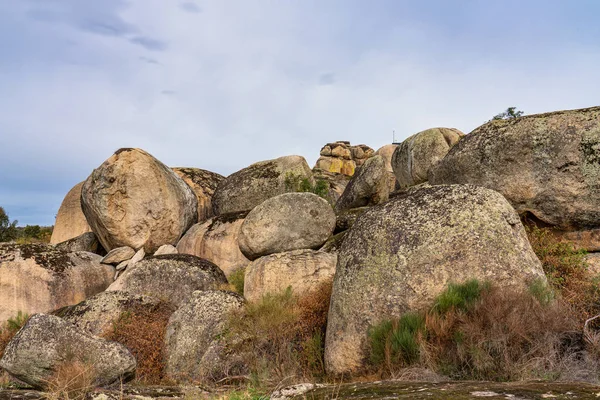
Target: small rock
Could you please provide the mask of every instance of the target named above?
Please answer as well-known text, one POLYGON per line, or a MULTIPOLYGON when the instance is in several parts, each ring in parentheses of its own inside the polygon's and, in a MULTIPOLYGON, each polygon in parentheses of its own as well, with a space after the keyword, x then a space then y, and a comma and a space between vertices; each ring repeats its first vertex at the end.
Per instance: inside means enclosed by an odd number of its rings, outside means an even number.
POLYGON ((178 252, 177 248, 174 246, 169 244, 165 244, 160 247, 159 248, 154 254, 154 256, 168 254, 177 254, 178 252))
POLYGON ((137 263, 143 259, 144 259, 145 255, 145 253, 144 248, 140 248, 130 260, 129 259, 128 267, 132 267, 137 263))
POLYGON ((115 265, 120 263, 123 261, 131 259, 136 253, 134 249, 128 246, 123 246, 110 250, 107 254, 101 261, 101 263, 106 264, 111 264, 115 265))

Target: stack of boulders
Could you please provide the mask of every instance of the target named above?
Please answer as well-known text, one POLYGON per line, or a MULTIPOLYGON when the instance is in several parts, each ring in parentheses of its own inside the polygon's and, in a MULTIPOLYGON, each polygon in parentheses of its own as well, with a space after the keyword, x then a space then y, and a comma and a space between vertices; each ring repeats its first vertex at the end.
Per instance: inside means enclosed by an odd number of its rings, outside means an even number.
POLYGON ((69 353, 73 356, 96 360, 99 386, 134 376, 135 359, 126 348, 98 337, 123 313, 140 307, 150 311, 166 303, 171 311, 165 340, 167 377, 181 382, 198 382, 246 372, 238 356, 228 351, 225 331, 228 315, 267 294, 291 289, 295 295, 308 295, 322 283, 334 280, 324 352, 327 370, 334 374, 361 372, 368 360, 368 331, 375 323, 426 306, 447 284, 475 278, 508 287, 525 288, 530 282, 546 280, 541 265, 529 244, 521 217, 559 228, 560 235, 591 251, 600 250, 600 107, 588 109, 529 116, 507 121, 491 121, 467 135, 451 128, 433 128, 411 136, 399 145, 387 145, 375 152, 371 148, 338 141, 325 146, 313 171, 301 156, 289 156, 255 163, 227 177, 191 168, 171 169, 141 149, 120 149, 68 194, 60 221, 75 221, 83 215, 86 223, 64 222, 60 237, 66 240, 57 245, 0 245, 0 320, 20 312, 36 313, 7 347, 0 366, 21 380, 39 388, 69 353), (335 200, 296 190, 297 181, 314 186, 327 174, 346 177, 335 200), (228 278, 243 272, 245 276, 243 297, 228 290, 228 278), (71 199, 80 192, 80 207, 71 199))

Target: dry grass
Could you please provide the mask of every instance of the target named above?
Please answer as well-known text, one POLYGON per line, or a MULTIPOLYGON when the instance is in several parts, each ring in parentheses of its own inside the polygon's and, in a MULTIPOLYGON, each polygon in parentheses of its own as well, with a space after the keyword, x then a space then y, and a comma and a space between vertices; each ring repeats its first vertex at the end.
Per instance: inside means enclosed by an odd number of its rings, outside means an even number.
POLYGON ((579 323, 568 303, 560 299, 549 302, 541 302, 529 292, 496 288, 492 286, 480 285, 480 295, 467 306, 451 307, 440 313, 436 307, 421 313, 408 314, 401 319, 383 322, 372 329, 370 335, 373 363, 383 377, 397 377, 408 367, 420 367, 457 379, 508 381, 534 379, 555 380, 566 374, 577 375, 577 371, 599 371, 584 342, 579 323))
POLYGON ((242 310, 231 315, 228 321, 227 337, 232 351, 243 356, 244 362, 248 367, 254 383, 258 387, 273 387, 280 384, 289 384, 301 380, 316 380, 325 375, 323 352, 323 348, 329 303, 331 292, 331 282, 327 282, 308 295, 301 298, 294 296, 291 289, 279 294, 267 294, 259 302, 246 304, 242 310))
POLYGON ((145 384, 153 384, 166 383, 164 356, 164 342, 168 321, 173 311, 172 306, 166 303, 161 303, 154 307, 137 307, 122 314, 118 320, 114 322, 112 328, 103 334, 104 338, 118 342, 128 348, 137 360, 136 381, 145 384))
POLYGON ((93 365, 74 360, 72 361, 67 361, 58 366, 53 375, 47 380, 46 398, 50 400, 75 400, 84 399, 86 395, 94 390, 94 383, 96 379, 96 373, 93 365))
POLYGON ((25 325, 29 318, 28 314, 18 312, 18 314, 4 322, 0 327, 0 357, 1 359, 5 349, 8 344, 19 330, 25 325))
POLYGON ((598 281, 589 273, 585 258, 585 251, 577 250, 573 244, 559 241, 550 228, 539 228, 530 224, 527 228, 528 237, 534 251, 540 260, 549 282, 560 294, 563 299, 568 303, 577 315, 581 325, 587 319, 600 313, 600 292, 598 281))

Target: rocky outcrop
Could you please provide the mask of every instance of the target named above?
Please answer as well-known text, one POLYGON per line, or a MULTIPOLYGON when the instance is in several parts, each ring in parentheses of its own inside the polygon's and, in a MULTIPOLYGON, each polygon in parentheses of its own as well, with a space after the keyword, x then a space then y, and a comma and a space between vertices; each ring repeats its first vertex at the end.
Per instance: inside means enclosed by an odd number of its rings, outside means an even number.
POLYGON ((136 360, 126 348, 120 344, 95 337, 56 316, 41 314, 36 314, 30 318, 26 324, 9 343, 0 362, 0 366, 18 379, 31 385, 36 388, 43 388, 47 385, 48 380, 60 365, 67 362, 79 362, 91 370, 94 377, 94 384, 98 386, 104 386, 121 381, 126 381, 134 376, 136 365, 136 360))
POLYGON ((90 175, 83 185, 81 200, 83 211, 89 224, 105 249, 109 251, 117 247, 128 246, 137 250, 143 247, 146 252, 152 253, 163 244, 175 244, 183 234, 197 219, 197 199, 188 185, 169 168, 149 154, 140 149, 124 148, 116 152, 90 175))
POLYGON ((0 244, 0 322, 16 315, 19 311, 30 314, 50 311, 68 305, 76 304, 106 289, 113 282, 114 268, 108 265, 100 264, 100 256, 85 252, 68 253, 57 249, 50 245, 34 244, 19 245, 10 243, 0 244))
POLYGON ((274 254, 259 258, 248 265, 246 269, 244 284, 244 296, 249 302, 259 301, 266 293, 276 294, 284 291, 290 286, 294 295, 303 296, 315 290, 320 284, 332 280, 335 272, 337 257, 336 253, 329 253, 311 250, 296 250, 294 251, 274 254))
POLYGON ((546 280, 540 263, 532 249, 518 215, 506 200, 498 193, 484 188, 467 185, 451 185, 413 189, 363 213, 348 232, 339 252, 328 321, 325 357, 328 370, 333 373, 342 373, 360 370, 364 365, 367 354, 367 332, 370 326, 385 318, 400 317, 403 313, 428 307, 436 296, 451 282, 462 282, 473 278, 483 281, 490 281, 499 286, 525 287, 533 279, 546 280))
POLYGON ((114 323, 120 318, 123 313, 135 311, 142 309, 151 310, 160 305, 160 300, 154 297, 139 295, 121 291, 104 291, 78 304, 72 306, 68 306, 55 311, 52 314, 62 318, 87 332, 95 336, 100 336, 112 329, 114 323))
MULTIPOLYGON (((520 214, 530 214, 542 222, 566 231, 586 231, 600 228, 600 129, 600 107, 526 116, 510 120, 493 120, 476 129, 449 152, 446 157, 430 171, 431 184, 468 183, 486 187, 500 192, 520 214)), ((587 236, 589 247, 598 248, 600 241, 592 239, 594 235, 581 233, 583 237, 587 236)))
POLYGON ((315 165, 314 169, 336 174, 342 174, 348 176, 354 175, 356 167, 362 165, 366 160, 374 155, 374 150, 363 144, 355 146, 351 146, 349 142, 342 141, 327 144, 320 150, 320 156, 315 165))
POLYGON ((213 216, 212 201, 212 197, 219 183, 226 178, 221 175, 210 171, 197 168, 192 168, 176 167, 172 170, 183 179, 185 183, 187 183, 196 195, 198 203, 198 219, 194 222, 203 222, 213 216))
POLYGON ((314 186, 314 181, 311 170, 303 157, 299 156, 286 156, 272 160, 264 161, 253 164, 248 167, 234 173, 219 183, 212 199, 214 215, 220 215, 230 213, 248 212, 264 201, 277 195, 296 190, 293 186, 298 181, 306 179, 314 186))
POLYGON ((227 214, 212 218, 206 222, 197 224, 191 227, 177 245, 178 252, 184 254, 190 254, 210 261, 215 264, 228 276, 233 272, 246 266, 249 262, 239 249, 238 240, 240 228, 247 213, 238 213, 236 214, 227 214))
POLYGON ((137 295, 149 295, 178 306, 186 302, 194 291, 216 289, 221 285, 227 283, 227 279, 221 270, 211 262, 188 254, 171 254, 150 257, 146 258, 127 268, 123 274, 112 284, 108 287, 106 291, 125 291, 137 295))
POLYGON ((267 200, 252 210, 241 225, 239 239, 239 248, 244 255, 252 260, 265 255, 299 249, 310 249, 320 247, 331 235, 335 227, 335 214, 327 201, 312 193, 286 193, 267 200))
POLYGON ((177 381, 190 382, 214 381, 228 375, 237 375, 235 356, 227 352, 222 338, 229 313, 241 308, 243 304, 243 298, 235 293, 223 291, 195 291, 189 301, 175 312, 171 317, 168 324, 165 342, 166 348, 166 370, 169 377, 177 381))
POLYGON ((97 253, 99 250, 99 243, 94 233, 92 232, 88 232, 81 235, 63 242, 56 244, 56 248, 61 251, 70 252, 84 251, 93 253, 97 253))
POLYGON ((445 156, 451 148, 460 141, 464 134, 458 130, 453 128, 433 128, 418 133, 408 138, 401 143, 393 154, 391 164, 398 183, 401 188, 413 186, 428 181, 428 170, 445 156))
POLYGON ((57 244, 79 236, 87 232, 92 231, 82 210, 80 201, 82 188, 84 182, 80 182, 69 191, 65 197, 58 211, 50 242, 52 244, 57 244))
POLYGON ((360 207, 376 205, 388 200, 389 194, 389 186, 384 159, 380 156, 375 156, 368 159, 357 171, 348 184, 343 193, 336 203, 335 206, 336 211, 360 207))
POLYGON ((324 181, 327 183, 328 187, 327 199, 330 203, 335 204, 343 193, 351 178, 350 176, 338 173, 332 173, 315 168, 313 171, 313 175, 317 186, 319 183, 319 181, 324 181))
POLYGON ((361 207, 357 208, 336 211, 336 226, 335 231, 336 233, 340 232, 345 231, 351 228, 360 215, 365 211, 369 209, 369 207, 361 207))
POLYGON ((392 164, 392 160, 393 154, 397 148, 399 144, 389 144, 383 146, 376 151, 374 155, 379 155, 383 157, 385 163, 387 174, 386 173, 388 186, 390 193, 394 191, 396 187, 396 177, 393 171, 392 164))

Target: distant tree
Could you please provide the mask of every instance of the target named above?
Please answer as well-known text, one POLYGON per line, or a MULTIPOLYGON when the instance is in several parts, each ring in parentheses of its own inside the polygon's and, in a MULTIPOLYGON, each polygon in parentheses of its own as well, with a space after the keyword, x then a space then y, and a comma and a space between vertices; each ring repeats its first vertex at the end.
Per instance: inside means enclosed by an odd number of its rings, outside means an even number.
POLYGON ((11 223, 9 217, 6 213, 4 209, 0 206, 0 242, 5 242, 13 240, 17 237, 17 228, 16 226, 18 222, 16 220, 11 223))
POLYGON ((24 229, 22 234, 26 237, 31 238, 40 239, 41 234, 42 232, 42 228, 38 225, 27 225, 24 229))
POLYGON ((508 107, 507 110, 501 113, 494 116, 492 120, 506 120, 515 119, 520 117, 524 114, 523 111, 520 111, 515 108, 517 107, 508 107))

